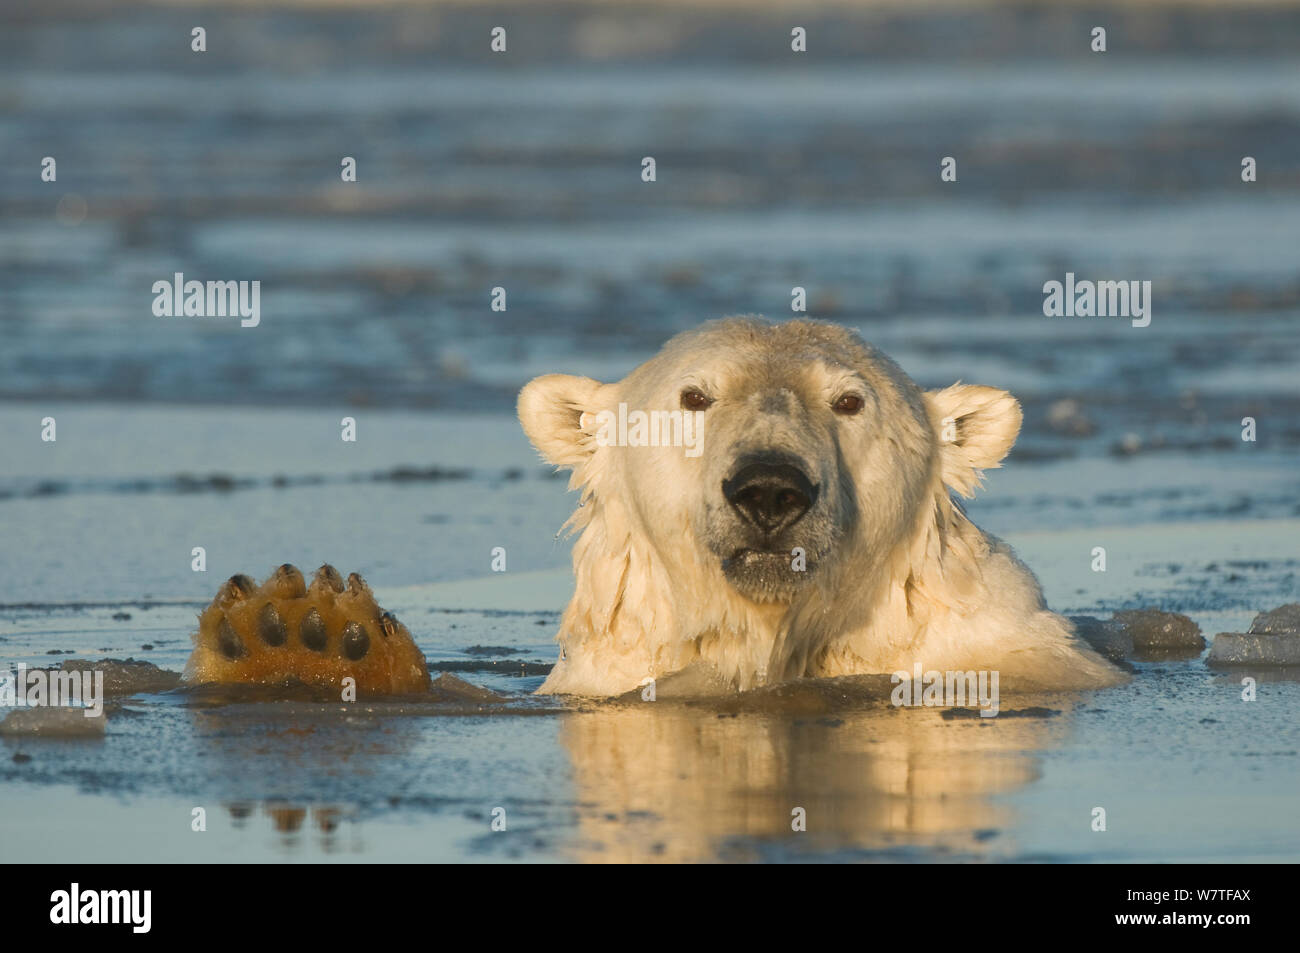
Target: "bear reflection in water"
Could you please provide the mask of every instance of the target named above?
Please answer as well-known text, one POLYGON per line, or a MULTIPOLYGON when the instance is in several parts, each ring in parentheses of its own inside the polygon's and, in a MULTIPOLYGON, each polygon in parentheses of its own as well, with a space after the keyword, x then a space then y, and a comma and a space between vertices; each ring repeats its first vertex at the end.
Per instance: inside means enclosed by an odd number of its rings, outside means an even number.
POLYGON ((345 824, 355 831, 356 823, 353 811, 347 807, 335 805, 322 805, 306 806, 283 801, 271 801, 259 802, 241 800, 228 802, 224 805, 231 822, 231 827, 238 831, 265 830, 262 818, 269 820, 271 830, 280 837, 283 844, 291 846, 298 842, 305 829, 315 831, 318 846, 328 852, 344 848, 337 834, 345 824), (310 818, 310 828, 306 827, 310 818))
POLYGON ((712 711, 708 706, 667 701, 616 704, 566 719, 561 736, 572 764, 579 826, 571 854, 584 861, 692 861, 814 857, 827 851, 846 858, 904 859, 908 858, 995 859, 1018 856, 1023 847, 1005 832, 1017 829, 1016 808, 1002 797, 1038 779, 1040 753, 1057 745, 1069 729, 1071 699, 1062 695, 1016 697, 997 718, 959 717, 931 708, 898 709, 884 701, 869 709, 824 704, 837 679, 799 686, 771 705, 712 711))

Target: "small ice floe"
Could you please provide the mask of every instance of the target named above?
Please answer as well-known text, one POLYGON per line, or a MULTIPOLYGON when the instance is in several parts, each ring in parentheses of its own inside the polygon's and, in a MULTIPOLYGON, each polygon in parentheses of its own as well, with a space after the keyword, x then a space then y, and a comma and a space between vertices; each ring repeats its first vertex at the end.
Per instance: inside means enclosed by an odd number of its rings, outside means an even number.
POLYGON ((1133 639, 1134 658, 1145 659, 1187 657, 1197 655, 1205 649, 1206 642, 1198 625, 1185 615, 1165 612, 1152 608, 1137 610, 1127 610, 1114 613, 1111 621, 1125 627, 1133 639))
POLYGON ((1097 426, 1087 415, 1079 401, 1071 398, 1065 398, 1053 402, 1049 407, 1047 413, 1047 424, 1052 431, 1058 434, 1074 437, 1086 437, 1097 433, 1097 426))
POLYGON ((1300 633, 1300 603, 1293 603, 1281 606, 1271 611, 1258 614, 1252 623, 1248 633, 1255 634, 1292 634, 1300 633))
POLYGON ((1194 657, 1204 650, 1206 643, 1197 624, 1185 615, 1148 608, 1115 612, 1110 620, 1102 620, 1089 616, 1071 616, 1079 635, 1104 657, 1117 662, 1127 659, 1151 661, 1194 657))
POLYGON ((1099 654, 1113 662, 1121 663, 1132 656, 1134 648, 1132 637, 1126 628, 1119 623, 1090 616, 1071 616, 1070 620, 1074 625, 1077 634, 1099 654))
POLYGON ((1257 615, 1247 633, 1220 633, 1216 635, 1208 658, 1209 664, 1223 666, 1247 665, 1266 666, 1300 666, 1300 603, 1291 603, 1257 615))
POLYGON ((104 737, 106 713, 123 710, 118 702, 105 706, 105 699, 145 693, 163 692, 178 686, 180 674, 160 669, 150 663, 128 660, 64 661, 57 668, 28 668, 20 664, 15 673, 0 673, 0 736, 67 738, 104 737))
POLYGON ((110 659, 95 661, 70 660, 62 662, 57 671, 83 673, 81 672, 103 673, 103 688, 105 697, 120 697, 138 694, 150 694, 164 692, 178 687, 182 681, 179 673, 160 668, 151 663, 128 658, 124 660, 110 659))
POLYGON ((13 736, 63 738, 104 737, 106 719, 102 714, 96 717, 86 717, 86 709, 79 707, 34 707, 12 709, 0 722, 0 736, 13 736))
POLYGON ((450 673, 445 672, 432 681, 431 691, 437 701, 446 701, 484 703, 503 702, 509 697, 486 688, 472 684, 450 673))
POLYGON ((1118 441, 1112 444, 1111 453, 1115 456, 1131 456, 1140 452, 1143 448, 1143 440, 1139 434, 1132 432, 1128 432, 1118 441))

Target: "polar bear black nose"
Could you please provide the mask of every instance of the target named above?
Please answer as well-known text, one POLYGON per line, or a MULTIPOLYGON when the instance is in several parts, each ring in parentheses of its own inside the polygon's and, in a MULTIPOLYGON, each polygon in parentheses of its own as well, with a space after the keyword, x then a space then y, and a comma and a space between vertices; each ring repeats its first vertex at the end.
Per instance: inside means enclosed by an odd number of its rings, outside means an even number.
POLYGON ((744 466, 722 485, 723 495, 743 518, 766 534, 774 534, 796 523, 810 508, 816 500, 817 490, 800 468, 787 463, 755 462, 744 466))

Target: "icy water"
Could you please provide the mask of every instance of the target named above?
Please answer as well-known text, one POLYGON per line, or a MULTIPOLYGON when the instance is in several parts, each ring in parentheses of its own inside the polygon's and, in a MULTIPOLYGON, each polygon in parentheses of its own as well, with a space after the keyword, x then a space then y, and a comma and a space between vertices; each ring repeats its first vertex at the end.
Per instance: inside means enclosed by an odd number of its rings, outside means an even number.
POLYGON ((151 692, 119 701, 101 739, 0 738, 0 845, 13 860, 1300 860, 1294 793, 1300 785, 1300 681, 1284 672, 1211 672, 1201 659, 1140 664, 1132 684, 1093 695, 1009 698, 994 721, 894 709, 869 685, 811 683, 745 702, 572 705, 529 697, 555 655, 551 639, 570 588, 569 543, 555 537, 574 500, 529 449, 510 412, 518 387, 536 372, 621 376, 676 331, 728 312, 788 315, 791 287, 806 287, 810 314, 857 327, 927 387, 961 380, 1010 388, 1025 404, 1025 433, 969 513, 1020 550, 1058 611, 1096 615, 1150 605, 1191 615, 1205 634, 1245 630, 1255 613, 1298 599, 1300 507, 1300 82, 1295 11, 1109 12, 1111 53, 1085 52, 1094 11, 808 14, 814 54, 791 60, 786 15, 513 10, 509 59, 491 58, 480 39, 501 14, 490 10, 254 13, 204 9, 210 51, 188 52, 192 12, 114 4, 113 15, 56 5, 0 11, 0 141, 14 146, 0 200, 0 666, 136 657, 179 672, 198 611, 232 572, 262 575, 284 561, 362 571, 437 668, 505 695, 502 700, 332 706, 151 692), (1153 281, 1153 323, 1042 317, 1042 285, 1065 275, 1153 281), (261 280, 262 323, 154 317, 151 284, 180 270, 188 278, 261 280), (958 156, 958 182, 938 182, 941 156, 958 156), (359 182, 338 181, 343 155, 358 157, 359 182), (58 182, 38 181, 43 155, 58 157, 58 182), (1259 181, 1240 182, 1241 156, 1257 157, 1259 181), (1258 700, 1241 701, 1242 675, 1260 678, 1258 700), (658 158, 658 182, 639 181, 644 155, 658 158), (357 418, 357 443, 338 439, 343 416, 357 418), (508 311, 490 310, 492 287, 508 289, 508 311), (489 571, 495 546, 507 549, 508 572, 489 571), (1107 572, 1090 571, 1094 546, 1107 547, 1107 572), (191 571, 192 547, 207 549, 207 572, 191 571), (207 809, 208 831, 190 831, 193 808, 207 809), (791 832, 793 808, 807 810, 807 832, 791 832), (1245 416, 1256 418, 1258 440, 1240 440, 1245 416), (1107 809, 1108 831, 1090 829, 1096 806, 1107 809), (50 415, 59 440, 39 440, 50 415))
MULTIPOLYGON (((6 544, 0 569, 0 659, 9 665, 135 657, 177 672, 184 666, 197 613, 224 577, 239 570, 262 574, 283 560, 361 570, 408 627, 434 667, 505 695, 487 704, 450 699, 358 705, 233 701, 176 691, 135 696, 110 709, 103 739, 0 738, 0 838, 15 859, 521 859, 525 860, 816 859, 1295 860, 1300 854, 1293 793, 1300 781, 1299 682, 1283 672, 1211 672, 1200 659, 1142 664, 1132 684, 1091 695, 1004 697, 999 719, 947 719, 936 709, 894 710, 877 686, 805 683, 753 700, 568 705, 530 696, 555 654, 550 640, 571 586, 567 543, 553 538, 571 503, 562 482, 537 465, 509 417, 365 412, 356 447, 337 440, 337 411, 53 407, 62 435, 54 446, 32 440, 33 407, 0 408, 0 435, 33 451, 0 473, 6 544), (1257 701, 1241 701, 1242 675, 1261 679, 1257 701), (208 548, 208 572, 190 570, 191 546, 208 548), (490 573, 491 548, 507 547, 507 573, 490 573), (1108 832, 1089 829, 1094 806, 1108 810, 1108 832), (208 831, 189 831, 194 807, 208 810, 208 831), (808 831, 790 832, 792 808, 808 811, 808 831), (506 809, 507 831, 490 830, 494 808, 506 809), (443 475, 472 456, 473 471, 443 475)), ((1295 470, 1289 455, 1169 454, 1009 464, 970 509, 977 522, 1009 539, 1040 575, 1052 606, 1076 614, 1150 605, 1188 613, 1207 634, 1245 630, 1255 612, 1295 598, 1299 517, 1279 512, 1277 499, 1294 499, 1295 470), (1108 572, 1090 572, 1091 548, 1107 547, 1108 572), (1269 512, 1270 518, 1242 518, 1224 509, 1269 512)))

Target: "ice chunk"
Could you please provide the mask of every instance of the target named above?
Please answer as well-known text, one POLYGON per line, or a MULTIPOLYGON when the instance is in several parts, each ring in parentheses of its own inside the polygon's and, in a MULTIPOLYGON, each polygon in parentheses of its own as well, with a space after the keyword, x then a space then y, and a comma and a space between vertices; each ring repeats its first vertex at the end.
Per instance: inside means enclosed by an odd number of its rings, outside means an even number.
POLYGON ((104 672, 104 696, 109 697, 125 696, 143 693, 158 693, 178 687, 181 681, 180 673, 162 669, 151 663, 129 658, 125 660, 113 659, 97 661, 63 661, 59 670, 81 672, 85 671, 104 672))
POLYGON ((1204 650, 1206 643, 1197 624, 1185 615, 1163 612, 1154 608, 1115 612, 1111 621, 1122 626, 1127 630, 1133 641, 1133 657, 1140 659, 1165 658, 1195 655, 1204 650))
POLYGON ((1219 633, 1215 638, 1207 661, 1213 665, 1246 665, 1285 666, 1300 665, 1300 634, 1293 633, 1275 634, 1219 633))
POLYGON ((1074 623, 1077 634, 1096 651, 1108 660, 1119 662, 1133 655, 1134 648, 1133 639, 1127 628, 1118 622, 1101 620, 1092 616, 1071 616, 1070 620, 1074 623))
POLYGON ((473 684, 449 673, 444 673, 432 682, 432 692, 438 701, 463 701, 483 703, 504 701, 507 697, 491 690, 473 684))
POLYGON ((64 738, 104 737, 106 718, 102 715, 87 717, 87 709, 76 707, 33 707, 29 708, 13 708, 0 723, 0 735, 13 736, 64 738))
POLYGON ((1279 607, 1271 611, 1258 614, 1255 618, 1249 630, 1250 634, 1300 634, 1300 603, 1291 603, 1279 607))
POLYGON ((1047 413, 1047 423, 1050 429, 1059 434, 1076 437, 1090 436, 1097 432, 1097 426, 1088 416, 1079 401, 1069 398, 1054 401, 1049 407, 1047 413))
POLYGON ((1149 608, 1116 612, 1110 620, 1102 620, 1092 616, 1070 616, 1078 635, 1102 656, 1114 662, 1121 662, 1125 659, 1150 660, 1189 657, 1200 653, 1206 644, 1196 623, 1184 615, 1149 608))
POLYGON ((1215 638, 1208 659, 1209 664, 1224 666, 1245 665, 1268 666, 1300 666, 1300 604, 1282 605, 1274 610, 1257 615, 1248 633, 1219 633, 1215 638))

